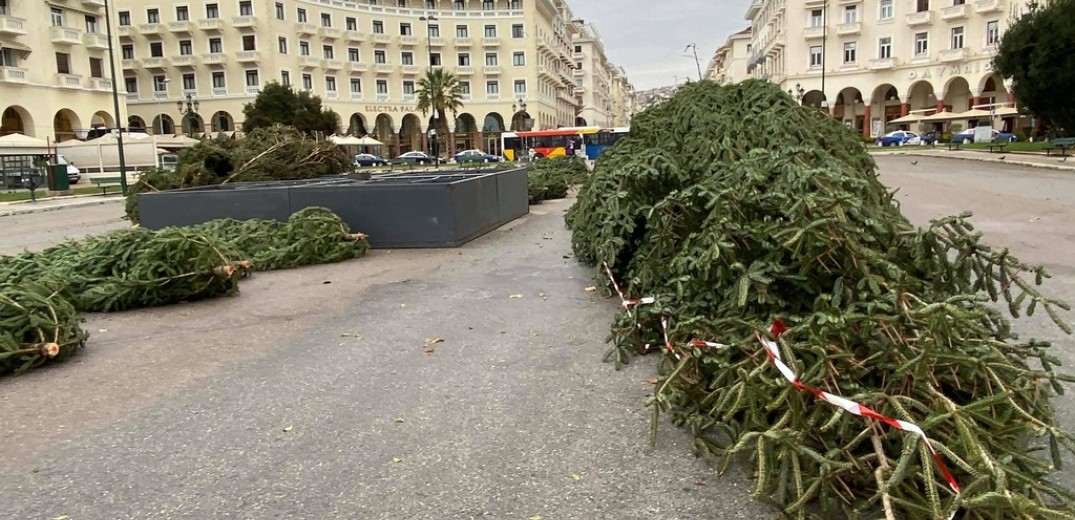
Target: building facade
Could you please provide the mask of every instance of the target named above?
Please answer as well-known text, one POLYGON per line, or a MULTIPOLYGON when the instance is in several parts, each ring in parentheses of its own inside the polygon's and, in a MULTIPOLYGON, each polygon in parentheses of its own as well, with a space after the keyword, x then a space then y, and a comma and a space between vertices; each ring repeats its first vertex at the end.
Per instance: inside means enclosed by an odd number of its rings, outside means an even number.
POLYGON ((635 101, 636 94, 634 87, 629 81, 626 71, 621 67, 617 66, 613 66, 611 80, 611 96, 612 102, 611 127, 629 127, 631 119, 636 110, 635 101))
POLYGON ((340 114, 340 132, 356 135, 369 134, 390 146, 389 154, 428 148, 427 131, 433 126, 433 116, 415 110, 418 81, 432 67, 442 67, 460 78, 465 106, 447 126, 452 132, 446 151, 476 148, 499 153, 499 134, 505 130, 553 128, 573 123, 578 106, 573 95, 572 52, 569 29, 570 11, 564 0, 396 0, 390 1, 270 0, 207 0, 195 3, 118 0, 116 14, 129 124, 155 133, 232 131, 241 127, 243 105, 252 101, 267 82, 279 82, 321 97, 324 106, 340 114), (175 104, 186 100, 198 100, 198 113, 180 113, 175 104))
POLYGON ((108 43, 103 0, 67 0, 52 2, 0 0, 0 123, 0 134, 19 133, 53 141, 61 141, 86 137, 86 130, 95 125, 114 126, 111 75, 108 70, 108 43))
POLYGON ((575 79, 574 90, 580 109, 574 125, 579 126, 593 126, 608 127, 613 126, 612 79, 612 66, 608 61, 600 34, 595 26, 582 20, 575 20, 572 25, 572 37, 574 66, 572 70, 575 79))
POLYGON ((737 83, 750 77, 747 73, 747 63, 750 59, 752 32, 749 27, 730 36, 722 46, 716 50, 706 69, 705 77, 720 84, 737 83))
POLYGON ((748 64, 749 75, 776 83, 806 104, 824 109, 865 136, 877 136, 891 128, 893 120, 910 114, 957 113, 969 111, 973 107, 1002 109, 992 126, 1013 130, 1016 125, 1015 100, 1010 94, 1010 87, 990 66, 1004 30, 1025 8, 1026 0, 754 0, 745 16, 753 24, 752 51, 748 64))

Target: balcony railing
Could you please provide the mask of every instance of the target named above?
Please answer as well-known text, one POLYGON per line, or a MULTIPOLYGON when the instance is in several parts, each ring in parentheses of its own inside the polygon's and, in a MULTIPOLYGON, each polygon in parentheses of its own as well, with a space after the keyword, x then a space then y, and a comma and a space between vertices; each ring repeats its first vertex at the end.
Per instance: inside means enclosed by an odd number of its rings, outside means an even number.
POLYGON ((861 22, 854 22, 852 23, 847 23, 841 24, 837 26, 837 35, 852 35, 861 33, 861 22))
POLYGON ((376 99, 379 102, 385 102, 389 101, 390 97, 388 94, 377 94, 376 99))
POLYGON ((197 65, 197 57, 192 55, 176 55, 171 58, 171 63, 173 66, 184 67, 192 67, 197 65))
POLYGON ((805 39, 813 39, 820 38, 824 37, 825 33, 825 27, 808 27, 803 29, 803 34, 805 39))
POLYGON ((976 12, 981 13, 987 13, 1001 10, 1001 4, 1000 0, 978 0, 975 4, 976 12))
POLYGON ((321 37, 325 39, 339 39, 342 33, 342 30, 338 28, 328 27, 321 27, 319 30, 321 37))
POLYGON ((138 69, 142 68, 141 60, 135 59, 123 59, 121 62, 121 67, 124 69, 138 69))
POLYGON ((221 52, 216 53, 208 53, 201 56, 202 63, 208 65, 220 65, 226 63, 226 55, 221 52))
POLYGON ((923 11, 907 15, 906 22, 908 26, 916 26, 932 23, 932 11, 923 11))
POLYGON ((419 66, 413 65, 403 65, 401 68, 401 73, 405 75, 415 75, 419 74, 420 70, 419 66))
POLYGON ((392 39, 392 36, 382 33, 373 33, 373 43, 386 44, 391 43, 392 39))
POLYGON ((412 103, 416 101, 416 94, 412 93, 407 93, 403 95, 403 101, 405 102, 412 103))
POLYGON ((112 87, 112 83, 110 79, 104 78, 90 78, 90 88, 94 90, 103 91, 111 91, 112 87))
POLYGON ((58 73, 56 76, 56 85, 65 88, 82 88, 82 78, 78 75, 58 73))
POLYGON ((198 24, 199 28, 203 30, 221 30, 224 23, 222 19, 218 18, 207 18, 205 19, 199 19, 198 24))
POLYGON ((940 51, 939 56, 939 60, 942 62, 946 62, 961 61, 966 59, 968 55, 968 49, 964 47, 964 48, 944 50, 940 51))
POLYGON ((312 35, 317 33, 317 26, 311 23, 298 22, 294 24, 295 28, 297 34, 303 34, 312 35))
POLYGON ((378 73, 390 73, 394 70, 394 66, 391 64, 383 63, 379 63, 375 65, 375 71, 378 73))
POLYGON ((64 27, 51 27, 51 40, 54 44, 71 45, 82 45, 81 31, 75 29, 64 27))
POLYGON ((344 38, 349 41, 358 42, 365 41, 366 37, 365 33, 358 31, 348 30, 344 32, 344 38))
POLYGON ((82 0, 82 4, 92 9, 103 8, 105 5, 104 0, 82 0))
POLYGON ((146 35, 150 35, 161 34, 163 29, 162 24, 158 23, 149 23, 145 24, 140 24, 138 27, 140 33, 146 35))
POLYGON ((333 59, 324 59, 322 64, 324 68, 329 69, 338 70, 343 68, 343 63, 341 60, 333 59))
POLYGON ((363 63, 355 62, 349 62, 348 67, 351 71, 356 72, 364 72, 368 71, 368 65, 363 63))
POLYGON ((10 67, 0 67, 0 82, 11 83, 27 83, 27 70, 22 68, 10 67))
POLYGON ((325 91, 325 98, 331 100, 335 100, 339 98, 338 91, 335 90, 325 91))
POLYGON ((583 77, 585 74, 585 70, 576 68, 572 70, 572 76, 577 77, 583 77))
POLYGON ((496 47, 501 45, 501 39, 497 37, 483 37, 482 40, 482 45, 485 47, 496 47))
POLYGON ((181 21, 174 21, 168 22, 168 28, 170 32, 177 33, 192 33, 194 30, 194 23, 188 20, 181 21))
POLYGON ((350 100, 355 101, 360 101, 364 98, 362 92, 352 92, 354 91, 350 92, 350 100))
POLYGON ((260 86, 255 86, 247 85, 244 90, 247 95, 256 95, 260 93, 260 86))
POLYGON ((17 35, 23 35, 27 34, 25 27, 25 21, 24 19, 7 16, 0 16, 0 34, 17 35))
POLYGON ((499 93, 487 93, 486 96, 486 100, 489 101, 497 101, 501 98, 499 93))
POLYGON ((106 35, 98 33, 83 33, 83 43, 87 48, 99 50, 107 50, 109 42, 106 35))
POLYGON ((499 66, 483 66, 483 73, 486 75, 500 75, 502 72, 502 68, 499 66))
POLYGON ((446 45, 445 39, 441 37, 429 37, 429 45, 432 47, 442 47, 446 45))
POLYGON ((211 91, 212 97, 225 97, 229 94, 226 87, 214 87, 211 91))
POLYGON ((127 25, 121 25, 117 27, 117 32, 118 36, 123 37, 130 37, 137 32, 135 28, 131 26, 127 25))
POLYGON ((170 65, 170 61, 168 58, 160 57, 150 57, 142 60, 142 66, 145 68, 165 68, 170 65))
POLYGON ((869 61, 869 68, 872 70, 879 70, 890 69, 894 68, 897 64, 897 60, 894 58, 885 58, 883 59, 874 59, 869 61))
POLYGON ((457 47, 468 47, 472 46, 474 42, 472 38, 460 38, 456 37, 458 38, 454 38, 454 45, 457 47))
POLYGON ((399 38, 399 44, 402 46, 416 46, 418 42, 418 37, 411 35, 400 35, 399 38))
POLYGON ((302 56, 300 59, 300 66, 304 68, 319 68, 321 65, 321 59, 311 56, 302 56))
POLYGON ((242 16, 232 16, 232 26, 238 28, 255 27, 257 23, 257 17, 249 15, 242 16))
POLYGON ((455 71, 456 75, 472 75, 474 72, 473 67, 469 66, 458 66, 455 71))
POLYGON ((955 20, 967 17, 968 13, 966 4, 961 4, 943 8, 941 11, 941 18, 944 20, 955 20))
POLYGON ((236 62, 256 62, 260 60, 260 55, 259 51, 237 51, 235 54, 236 62))

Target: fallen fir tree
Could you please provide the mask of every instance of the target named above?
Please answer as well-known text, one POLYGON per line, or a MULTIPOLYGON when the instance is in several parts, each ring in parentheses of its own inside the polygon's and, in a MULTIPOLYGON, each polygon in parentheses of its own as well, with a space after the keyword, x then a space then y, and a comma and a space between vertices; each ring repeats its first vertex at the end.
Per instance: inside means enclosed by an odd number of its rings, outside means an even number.
POLYGON ((566 197, 571 186, 581 183, 586 178, 588 171, 585 162, 576 157, 558 157, 556 158, 538 160, 528 168, 528 195, 530 204, 538 204, 544 200, 559 199, 566 197))
POLYGON ((1013 318, 1044 310, 1064 332, 1071 332, 1057 313, 1068 305, 1043 296, 1036 288, 1048 274, 984 243, 963 214, 917 229, 902 214, 856 134, 817 110, 802 107, 768 82, 750 81, 724 88, 707 81, 682 88, 673 98, 634 116, 631 134, 606 151, 567 217, 577 258, 592 265, 607 262, 630 296, 656 297, 656 303, 619 315, 611 328, 616 362, 664 343, 659 320, 668 316, 670 345, 653 398, 655 417, 662 410, 696 436, 695 451, 717 460, 722 473, 737 455, 752 462, 756 496, 795 518, 934 518, 1075 518, 1072 493, 1047 478, 1060 466, 1060 447, 1075 448, 1071 435, 1058 427, 1050 399, 1070 377, 1053 372, 1059 362, 1045 342, 1018 339, 995 302, 1003 303, 1013 318), (882 415, 920 426, 960 487, 957 494, 919 436, 849 414, 790 384, 768 359, 757 334, 779 318, 788 328, 778 343, 782 357, 804 386, 859 402, 882 415), (717 341, 726 347, 689 344, 694 339, 717 341))
POLYGON ((84 345, 89 335, 81 328, 82 317, 62 294, 63 289, 31 281, 24 281, 18 284, 0 283, 0 375, 11 372, 19 373, 52 360, 59 361, 71 356, 84 345))

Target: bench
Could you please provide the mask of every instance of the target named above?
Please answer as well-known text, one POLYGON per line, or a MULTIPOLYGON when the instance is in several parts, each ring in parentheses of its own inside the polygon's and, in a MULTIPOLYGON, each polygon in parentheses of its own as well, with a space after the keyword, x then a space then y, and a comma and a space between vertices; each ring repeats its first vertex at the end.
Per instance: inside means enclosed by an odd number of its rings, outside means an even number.
POLYGON ((90 179, 91 183, 102 189, 102 195, 106 197, 108 188, 117 185, 121 185, 121 177, 116 176, 114 177, 99 177, 90 179))
POLYGON ((1052 140, 1048 145, 1042 149, 1046 151, 1046 156, 1051 155, 1051 151, 1056 150, 1060 150, 1060 156, 1067 156, 1067 150, 1075 146, 1075 137, 1072 138, 1057 138, 1052 140))
POLYGON ((957 150, 957 151, 962 149, 963 144, 964 144, 962 140, 958 141, 952 141, 948 143, 948 150, 950 151, 957 150))
POLYGON ((990 153, 994 153, 994 149, 997 149, 997 152, 1003 152, 1005 147, 1011 143, 1008 139, 993 139, 988 146, 990 153))

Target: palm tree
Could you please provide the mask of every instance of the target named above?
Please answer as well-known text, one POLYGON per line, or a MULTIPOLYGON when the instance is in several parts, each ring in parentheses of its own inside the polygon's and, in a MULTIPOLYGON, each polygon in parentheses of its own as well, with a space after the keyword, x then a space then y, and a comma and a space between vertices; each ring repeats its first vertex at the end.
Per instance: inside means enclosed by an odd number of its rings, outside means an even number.
POLYGON ((426 75, 419 80, 417 95, 417 108, 425 117, 431 109, 436 116, 437 134, 447 140, 448 130, 446 112, 450 110, 454 118, 463 106, 462 98, 463 94, 458 79, 455 75, 442 69, 438 68, 427 71, 426 75))

